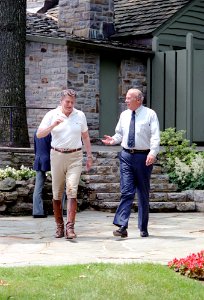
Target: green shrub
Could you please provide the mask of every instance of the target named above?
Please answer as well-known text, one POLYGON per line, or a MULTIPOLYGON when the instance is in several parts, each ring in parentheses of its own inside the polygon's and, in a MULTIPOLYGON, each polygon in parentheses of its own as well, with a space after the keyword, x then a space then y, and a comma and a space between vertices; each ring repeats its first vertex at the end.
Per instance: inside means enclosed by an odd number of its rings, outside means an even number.
POLYGON ((190 145, 190 141, 184 138, 185 132, 183 129, 178 131, 174 128, 167 128, 165 131, 161 132, 161 143, 160 143, 163 148, 159 155, 160 161, 164 169, 169 175, 170 181, 177 184, 180 190, 189 189, 204 189, 204 156, 203 152, 198 152, 196 149, 196 144, 190 145))
POLYGON ((184 138, 185 131, 183 130, 176 131, 176 129, 174 128, 168 128, 164 130, 166 131, 161 132, 161 140, 160 145, 163 146, 164 150, 160 152, 159 156, 162 164, 165 169, 170 174, 173 170, 174 172, 175 164, 175 159, 177 158, 184 162, 188 165, 195 156, 197 152, 195 149, 196 148, 196 144, 192 144, 190 147, 190 141, 184 138))

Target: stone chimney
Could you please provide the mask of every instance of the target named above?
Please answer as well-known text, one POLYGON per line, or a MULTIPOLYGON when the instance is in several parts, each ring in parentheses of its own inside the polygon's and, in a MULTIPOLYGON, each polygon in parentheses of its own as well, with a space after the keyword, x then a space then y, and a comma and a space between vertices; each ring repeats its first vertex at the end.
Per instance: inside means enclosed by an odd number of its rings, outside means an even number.
POLYGON ((105 39, 114 33, 114 28, 113 24, 114 18, 114 0, 59 0, 59 28, 66 31, 68 33, 73 35, 90 39, 105 39))

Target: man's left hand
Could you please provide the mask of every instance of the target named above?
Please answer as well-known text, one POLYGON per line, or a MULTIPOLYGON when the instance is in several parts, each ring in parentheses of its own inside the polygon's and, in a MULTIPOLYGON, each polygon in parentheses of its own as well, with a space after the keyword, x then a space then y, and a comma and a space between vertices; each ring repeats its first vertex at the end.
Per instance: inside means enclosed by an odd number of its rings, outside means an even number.
POLYGON ((86 168, 87 172, 90 170, 93 163, 93 158, 91 157, 87 157, 86 164, 86 168))

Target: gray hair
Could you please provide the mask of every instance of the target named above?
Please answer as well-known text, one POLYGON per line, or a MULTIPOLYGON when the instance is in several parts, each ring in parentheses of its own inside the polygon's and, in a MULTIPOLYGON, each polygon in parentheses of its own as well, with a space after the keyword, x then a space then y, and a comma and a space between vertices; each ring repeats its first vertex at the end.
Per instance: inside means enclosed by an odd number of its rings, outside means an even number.
POLYGON ((144 99, 144 96, 142 92, 138 89, 134 88, 132 88, 128 90, 130 91, 130 92, 134 94, 138 101, 139 99, 142 103, 144 99))

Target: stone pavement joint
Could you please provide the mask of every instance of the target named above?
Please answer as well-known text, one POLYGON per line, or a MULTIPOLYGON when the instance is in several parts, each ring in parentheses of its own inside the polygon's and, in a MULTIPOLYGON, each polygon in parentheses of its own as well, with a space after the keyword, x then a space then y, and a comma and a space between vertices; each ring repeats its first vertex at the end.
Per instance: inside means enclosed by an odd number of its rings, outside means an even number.
POLYGON ((55 224, 53 215, 43 219, 35 219, 31 216, 13 217, 0 217, 0 267, 42 265, 46 266, 59 265, 97 263, 101 262, 112 263, 148 262, 166 264, 175 257, 180 258, 185 257, 190 254, 199 252, 204 249, 204 213, 150 213, 149 228, 150 237, 146 238, 141 238, 137 226, 137 213, 132 213, 129 224, 128 233, 128 238, 118 238, 113 236, 112 232, 116 228, 112 223, 114 214, 105 212, 87 210, 77 213, 76 226, 77 239, 69 241, 64 238, 58 239, 54 238, 55 230, 55 224))

